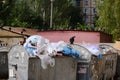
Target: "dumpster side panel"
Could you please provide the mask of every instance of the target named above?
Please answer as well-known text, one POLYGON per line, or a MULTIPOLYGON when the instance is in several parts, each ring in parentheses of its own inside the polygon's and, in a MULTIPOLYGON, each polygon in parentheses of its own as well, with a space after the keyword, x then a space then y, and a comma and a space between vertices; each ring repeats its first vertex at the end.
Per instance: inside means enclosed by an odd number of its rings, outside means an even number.
POLYGON ((105 63, 105 67, 104 71, 103 71, 105 75, 104 75, 106 79, 110 79, 114 77, 116 73, 116 69, 117 61, 117 54, 115 53, 107 55, 106 56, 105 60, 106 58, 105 63))
POLYGON ((90 70, 89 66, 89 63, 84 61, 78 61, 77 70, 77 79, 75 80, 90 80, 90 75, 89 68, 90 70))
POLYGON ((106 80, 110 79, 114 77, 116 72, 117 57, 117 54, 115 53, 109 53, 111 54, 107 54, 103 55, 102 59, 98 59, 97 57, 92 57, 91 64, 91 71, 92 75, 91 79, 94 80, 98 80, 102 79, 106 80))
POLYGON ((99 80, 103 75, 102 74, 104 70, 105 62, 105 56, 102 57, 102 59, 98 59, 96 56, 92 56, 91 59, 90 65, 91 63, 90 67, 91 65, 90 69, 91 67, 90 71, 91 69, 91 80, 99 80))
POLYGON ((9 52, 0 52, 0 79, 8 79, 8 58, 7 53, 9 52))
POLYGON ((118 80, 116 79, 120 78, 120 55, 118 55, 117 64, 116 68, 116 72, 115 79, 118 80))
POLYGON ((75 79, 76 75, 76 69, 77 65, 74 59, 69 57, 63 58, 62 57, 57 59, 56 58, 56 63, 55 72, 58 72, 54 75, 56 75, 55 78, 55 80, 75 80, 76 78, 75 79))
POLYGON ((9 80, 28 80, 28 57, 29 57, 27 52, 24 48, 23 46, 19 45, 14 45, 9 51, 8 56, 9 70, 9 80))
POLYGON ((74 58, 70 57, 55 57, 55 66, 53 67, 48 66, 48 68, 46 69, 42 69, 40 59, 36 58, 29 58, 29 65, 28 76, 28 80, 76 80, 76 74, 77 62, 74 58))

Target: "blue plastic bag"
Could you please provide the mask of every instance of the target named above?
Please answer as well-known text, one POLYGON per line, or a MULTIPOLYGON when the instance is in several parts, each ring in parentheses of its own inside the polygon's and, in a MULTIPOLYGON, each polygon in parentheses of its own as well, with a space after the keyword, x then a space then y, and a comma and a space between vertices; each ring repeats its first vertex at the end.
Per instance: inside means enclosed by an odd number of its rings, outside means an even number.
POLYGON ((30 54, 33 56, 35 56, 35 50, 38 48, 31 46, 28 45, 30 44, 26 44, 25 46, 24 44, 24 47, 28 52, 30 54))
POLYGON ((68 46, 64 46, 62 52, 62 54, 67 56, 71 55, 76 58, 79 58, 80 56, 78 52, 74 49, 68 46))

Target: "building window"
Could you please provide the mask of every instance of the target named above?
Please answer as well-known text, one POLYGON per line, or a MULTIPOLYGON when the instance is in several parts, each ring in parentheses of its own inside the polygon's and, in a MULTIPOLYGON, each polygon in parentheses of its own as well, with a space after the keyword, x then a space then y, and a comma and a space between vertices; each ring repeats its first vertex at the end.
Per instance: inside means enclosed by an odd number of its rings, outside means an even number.
POLYGON ((76 6, 80 6, 80 1, 76 1, 76 6))
POLYGON ((93 8, 93 12, 95 15, 96 11, 96 8, 93 8))
POLYGON ((85 0, 85 4, 87 7, 88 3, 88 0, 85 0))
POLYGON ((87 15, 88 11, 88 8, 85 8, 84 10, 84 14, 85 12, 87 15))
POLYGON ((96 3, 96 0, 93 0, 93 5, 97 4, 96 3))

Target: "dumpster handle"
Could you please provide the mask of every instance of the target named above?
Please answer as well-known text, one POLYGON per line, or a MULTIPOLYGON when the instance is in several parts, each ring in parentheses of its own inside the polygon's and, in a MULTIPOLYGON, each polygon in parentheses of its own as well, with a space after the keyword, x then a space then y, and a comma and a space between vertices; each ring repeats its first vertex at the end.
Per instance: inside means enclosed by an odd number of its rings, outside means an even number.
POLYGON ((15 69, 17 72, 17 64, 13 65, 12 65, 15 69))

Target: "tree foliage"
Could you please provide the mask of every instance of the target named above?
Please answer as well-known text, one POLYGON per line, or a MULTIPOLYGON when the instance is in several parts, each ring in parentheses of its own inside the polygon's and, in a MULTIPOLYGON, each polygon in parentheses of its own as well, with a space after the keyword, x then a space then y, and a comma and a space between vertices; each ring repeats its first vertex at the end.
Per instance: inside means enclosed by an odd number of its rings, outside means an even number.
POLYGON ((9 20, 9 16, 11 16, 11 14, 10 14, 12 9, 14 6, 15 0, 0 0, 0 18, 1 22, 7 23, 9 20))
POLYGON ((98 10, 99 17, 97 23, 99 28, 103 29, 104 31, 108 33, 113 35, 114 39, 118 39, 120 36, 120 8, 119 3, 120 5, 120 0, 104 0, 102 1, 104 2, 100 3, 101 0, 97 0, 99 1, 98 10))
MULTIPOLYGON (((51 8, 50 3, 51 3, 50 0, 4 0, 0 1, 0 21, 1 23, 4 22, 6 23, 6 25, 14 26, 27 27, 31 28, 44 29, 46 30, 50 28, 49 26, 50 22, 50 6, 51 8), (5 3, 2 2, 5 1, 5 3)), ((63 0, 59 1, 60 0, 54 0, 53 3, 53 29, 67 29, 71 26, 72 26, 71 29, 74 29, 78 23, 83 24, 82 17, 80 13, 80 9, 77 8, 73 6, 71 2, 67 0, 63 0)))
MULTIPOLYGON (((73 29, 74 29, 77 24, 78 23, 83 24, 82 18, 80 13, 80 9, 77 8, 72 5, 72 3, 67 0, 63 0, 59 1, 60 0, 54 0, 53 5, 53 29, 66 29, 70 27, 71 25, 73 29)), ((43 16, 43 10, 45 13, 45 17, 43 17, 45 19, 42 19, 46 22, 47 22, 48 27, 50 23, 50 0, 41 0, 41 2, 38 2, 39 0, 31 0, 30 2, 29 0, 29 5, 33 5, 35 1, 36 2, 40 3, 39 4, 40 7, 35 7, 40 9, 32 9, 32 10, 40 11, 36 13, 38 13, 42 16, 43 16)))

